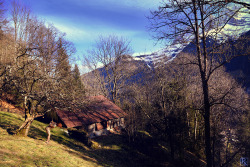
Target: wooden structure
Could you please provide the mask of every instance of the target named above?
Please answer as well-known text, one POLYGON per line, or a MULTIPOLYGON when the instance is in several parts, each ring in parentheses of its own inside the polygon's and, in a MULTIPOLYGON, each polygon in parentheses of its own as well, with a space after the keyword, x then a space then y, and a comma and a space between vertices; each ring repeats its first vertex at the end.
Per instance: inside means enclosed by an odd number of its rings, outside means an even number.
POLYGON ((102 95, 98 96, 88 97, 88 102, 84 108, 80 109, 75 109, 72 111, 57 109, 55 110, 58 116, 68 129, 69 128, 74 128, 83 129, 87 132, 88 132, 89 137, 93 138, 92 137, 104 135, 110 132, 115 132, 120 130, 125 127, 125 120, 124 120, 127 115, 125 112, 116 105, 102 95))

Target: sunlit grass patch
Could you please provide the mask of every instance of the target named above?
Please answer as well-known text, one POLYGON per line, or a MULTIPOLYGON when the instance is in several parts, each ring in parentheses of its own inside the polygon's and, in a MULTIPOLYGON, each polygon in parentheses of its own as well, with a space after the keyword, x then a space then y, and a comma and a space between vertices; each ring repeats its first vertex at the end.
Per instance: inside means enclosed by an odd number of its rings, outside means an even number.
POLYGON ((31 126, 29 137, 22 137, 13 135, 9 135, 8 129, 12 128, 16 128, 20 126, 24 120, 21 116, 12 113, 2 112, 0 110, 0 166, 35 166, 39 166, 43 167, 48 166, 59 167, 63 166, 67 167, 84 166, 99 166, 93 158, 92 159, 83 153, 81 152, 77 152, 69 147, 66 146, 74 143, 74 140, 70 138, 62 131, 58 128, 52 129, 52 139, 49 144, 45 144, 46 138, 46 134, 44 129, 47 125, 38 121, 34 121, 31 126))
MULTIPOLYGON (((7 135, 0 135, 0 154, 3 155, 0 159, 0 166, 59 166, 57 167, 64 166, 99 166, 95 162, 91 161, 87 161, 87 156, 82 153, 73 154, 74 150, 71 149, 54 141, 52 141, 48 144, 41 140, 35 140, 31 138, 27 138, 15 136, 7 135), (81 157, 86 156, 85 160, 81 157)), ((2 133, 4 130, 0 128, 2 133)))

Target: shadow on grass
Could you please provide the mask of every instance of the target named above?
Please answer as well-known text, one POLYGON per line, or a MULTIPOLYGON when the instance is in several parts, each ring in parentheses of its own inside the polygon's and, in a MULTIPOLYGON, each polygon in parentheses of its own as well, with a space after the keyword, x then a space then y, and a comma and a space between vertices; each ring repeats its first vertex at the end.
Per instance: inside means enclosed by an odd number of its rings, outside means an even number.
MULTIPOLYGON (((95 149, 86 147, 83 143, 74 139, 69 137, 66 133, 57 128, 56 128, 51 131, 51 140, 58 143, 66 146, 71 149, 64 149, 71 154, 73 154, 87 161, 93 162, 103 166, 119 166, 123 167, 130 166, 128 167, 139 166, 170 166, 163 163, 162 159, 159 154, 159 152, 164 159, 165 154, 158 150, 158 147, 154 148, 150 147, 141 149, 141 146, 137 147, 134 145, 130 145, 125 135, 111 135, 99 137, 94 139, 93 141, 98 143, 101 146, 95 149), (155 153, 158 152, 158 154, 155 153)), ((20 116, 9 113, 0 112, 0 127, 6 130, 9 134, 13 134, 13 131, 19 128, 19 126, 23 123, 24 119, 20 116)), ((48 125, 35 121, 34 121, 31 126, 28 136, 37 140, 42 140, 46 141, 47 135, 44 128, 48 125)))
MULTIPOLYGON (((6 130, 10 135, 14 135, 17 129, 21 126, 24 121, 24 119, 19 115, 11 113, 5 112, 0 112, 0 127, 6 130)), ((37 139, 40 138, 46 139, 47 135, 45 132, 46 131, 41 129, 43 128, 38 128, 35 126, 33 126, 34 121, 31 125, 30 130, 28 136, 29 137, 37 139)))
POLYGON ((15 130, 18 129, 20 124, 21 124, 22 120, 21 118, 16 117, 14 118, 11 113, 3 112, 1 112, 0 115, 0 127, 4 129, 6 129, 7 132, 11 135, 15 134, 15 130))
MULTIPOLYGON (((165 158, 164 160, 157 158, 154 156, 150 156, 150 154, 145 154, 141 152, 128 143, 126 136, 122 135, 109 135, 107 136, 103 136, 93 139, 93 141, 98 143, 101 147, 94 149, 81 149, 80 145, 75 144, 77 145, 73 146, 73 145, 69 146, 76 152, 74 152, 67 150, 68 152, 80 157, 86 160, 95 162, 96 163, 103 166, 113 166, 128 167, 126 166, 132 167, 136 166, 137 167, 143 166, 144 167, 151 167, 155 166, 159 167, 168 166, 172 166, 168 163, 166 163, 166 156, 165 158)), ((165 156, 167 155, 165 153, 161 156, 165 156)))
POLYGON ((14 125, 2 124, 1 122, 0 127, 6 130, 10 135, 14 135, 16 130, 17 129, 20 127, 14 125))
POLYGON ((128 152, 124 150, 119 150, 99 149, 95 149, 87 150, 83 149, 83 150, 76 149, 71 147, 74 151, 69 150, 65 150, 68 152, 82 158, 83 159, 87 161, 91 161, 96 163, 102 166, 115 166, 124 167, 131 166, 129 167, 138 166, 145 166, 143 167, 150 166, 161 166, 156 162, 149 159, 143 155, 140 155, 136 152, 128 152))

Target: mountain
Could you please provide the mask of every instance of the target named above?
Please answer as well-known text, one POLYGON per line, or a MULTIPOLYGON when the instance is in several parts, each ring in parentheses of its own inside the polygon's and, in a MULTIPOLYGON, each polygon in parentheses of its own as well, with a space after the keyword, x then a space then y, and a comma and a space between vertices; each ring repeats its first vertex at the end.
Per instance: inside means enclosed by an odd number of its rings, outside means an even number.
MULTIPOLYGON (((161 50, 145 55, 135 56, 134 60, 140 60, 145 61, 148 65, 150 68, 159 66, 159 62, 164 62, 165 65, 168 61, 172 61, 178 54, 182 52, 189 53, 195 53, 196 48, 195 48, 194 44, 190 43, 183 43, 181 44, 175 44, 167 47, 161 50)), ((221 43, 222 42, 229 37, 232 38, 236 39, 243 35, 244 36, 248 36, 249 38, 250 28, 250 17, 246 14, 248 13, 248 9, 243 9, 246 13, 243 12, 243 11, 237 14, 233 17, 228 22, 220 33, 217 38, 217 43, 221 43), (233 36, 231 35, 234 34, 233 36)), ((246 62, 242 60, 245 58, 237 58, 237 60, 233 61, 232 65, 226 65, 227 69, 229 72, 236 69, 231 69, 232 66, 236 66, 233 64, 237 64, 236 62, 239 61, 246 62)), ((214 43, 213 39, 207 39, 210 40, 206 42, 210 45, 214 43)), ((208 33, 213 34, 215 30, 211 29, 208 33)), ((249 67, 249 63, 248 61, 248 65, 249 67)), ((243 70, 244 72, 247 70, 243 70)))
POLYGON ((161 63, 164 62, 166 63, 173 60, 188 44, 184 43, 185 44, 175 44, 167 47, 158 51, 154 52, 150 54, 136 56, 135 55, 134 60, 140 61, 144 61, 148 66, 148 67, 153 68, 158 66, 160 62, 161 63))
MULTIPOLYGON (((120 60, 119 65, 120 63, 120 67, 115 70, 117 75, 118 76, 115 77, 120 79, 116 81, 120 84, 124 84, 128 85, 134 83, 144 83, 147 77, 148 73, 150 73, 152 68, 154 68, 154 66, 148 62, 142 59, 137 59, 131 56, 123 56, 120 60)), ((87 95, 92 96, 102 94, 102 88, 100 84, 104 79, 105 81, 105 86, 108 90, 109 88, 114 86, 112 82, 108 83, 108 75, 109 73, 111 77, 112 76, 112 72, 111 68, 108 73, 103 66, 100 68, 96 69, 81 76, 83 84, 85 85, 85 87, 87 95), (101 77, 102 78, 97 78, 96 75, 99 76, 100 73, 101 77)))
POLYGON ((250 93, 250 53, 249 55, 250 49, 250 31, 247 31, 241 35, 241 38, 247 43, 243 46, 242 45, 242 41, 238 40, 236 40, 234 44, 238 45, 244 47, 240 49, 235 48, 235 51, 237 55, 245 55, 247 56, 242 56, 236 57, 230 61, 230 63, 225 64, 226 71, 230 73, 237 81, 245 87, 249 95, 250 93))
MULTIPOLYGON (((182 53, 195 54, 196 50, 196 47, 194 43, 190 42, 191 43, 184 43, 180 44, 178 43, 170 45, 165 48, 158 51, 154 52, 150 54, 136 56, 135 55, 134 60, 138 60, 143 61, 147 63, 148 67, 153 68, 157 68, 159 65, 166 64, 174 59, 178 54, 182 53)), ((207 37, 206 42, 208 48, 215 44, 217 42, 210 38, 208 38, 207 37)), ((202 45, 201 46, 202 48, 202 45)))
MULTIPOLYGON (((246 56, 242 56, 236 57, 229 62, 230 63, 225 64, 226 71, 230 73, 236 80, 246 88, 248 93, 250 93, 250 57, 249 52, 250 40, 250 31, 246 32, 242 33, 237 40, 231 41, 229 41, 233 44, 230 46, 235 48, 232 50, 234 50, 236 55, 248 55, 246 56), (241 49, 236 48, 232 45, 238 45, 238 46, 242 45, 242 40, 238 40, 243 38, 244 39, 246 43, 244 45, 245 48, 239 48, 241 49)), ((152 69, 157 68, 161 62, 162 63, 165 64, 173 60, 178 54, 182 53, 186 53, 195 54, 196 50, 196 46, 192 43, 190 42, 189 44, 185 43, 181 45, 179 44, 175 44, 153 53, 145 55, 136 56, 135 55, 134 60, 138 60, 143 61, 152 69)), ((220 44, 208 37, 206 43, 208 48, 215 44, 219 45, 220 44)))
MULTIPOLYGON (((125 82, 130 83, 135 82, 138 83, 142 83, 149 79, 150 81, 150 77, 148 77, 154 70, 154 69, 158 67, 166 64, 170 62, 175 59, 178 55, 182 53, 195 54, 196 50, 196 46, 191 42, 190 43, 176 44, 171 45, 161 50, 154 52, 150 54, 146 54, 132 57, 130 56, 124 57, 123 61, 128 62, 126 69, 133 69, 133 76, 125 82)), ((250 55, 246 56, 242 56, 234 58, 231 62, 225 65, 226 71, 230 73, 235 79, 244 86, 250 94, 250 55)), ((238 55, 244 55, 249 52, 249 48, 250 44, 249 40, 250 36, 250 31, 247 31, 239 37, 248 39, 248 44, 244 43, 246 48, 242 49, 234 48, 234 52, 238 55)), ((97 86, 93 84, 94 79, 93 72, 89 72, 91 73, 84 74, 82 78, 83 78, 84 84, 88 86, 85 88, 90 88, 93 90, 97 90, 97 86)), ((206 43, 208 48, 214 45, 220 45, 215 41, 208 37, 206 43)), ((229 42, 233 44, 241 45, 242 40, 234 40, 229 42)), ((108 76, 103 68, 98 69, 104 77, 108 76)))

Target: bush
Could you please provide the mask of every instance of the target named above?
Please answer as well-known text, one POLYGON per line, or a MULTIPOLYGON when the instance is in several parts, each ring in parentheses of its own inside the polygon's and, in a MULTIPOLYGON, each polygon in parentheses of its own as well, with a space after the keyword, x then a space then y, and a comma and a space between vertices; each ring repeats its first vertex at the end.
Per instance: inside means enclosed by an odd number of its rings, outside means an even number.
POLYGON ((78 140, 88 146, 91 146, 91 142, 89 138, 87 136, 87 132, 84 130, 83 129, 69 128, 68 130, 70 137, 71 137, 78 140))

